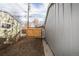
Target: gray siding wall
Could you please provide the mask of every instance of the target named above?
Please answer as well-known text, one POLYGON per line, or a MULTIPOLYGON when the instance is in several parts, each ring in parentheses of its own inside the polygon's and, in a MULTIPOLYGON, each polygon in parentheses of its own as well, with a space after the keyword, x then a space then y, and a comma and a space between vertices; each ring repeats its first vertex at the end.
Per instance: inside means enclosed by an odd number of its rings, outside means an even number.
POLYGON ((73 3, 74 4, 66 3, 65 4, 59 3, 60 4, 56 3, 58 4, 53 4, 50 9, 48 14, 46 26, 46 39, 50 47, 55 54, 56 55, 64 55, 62 56, 67 55, 65 56, 72 55, 79 55, 79 4, 75 3, 77 4, 73 3))

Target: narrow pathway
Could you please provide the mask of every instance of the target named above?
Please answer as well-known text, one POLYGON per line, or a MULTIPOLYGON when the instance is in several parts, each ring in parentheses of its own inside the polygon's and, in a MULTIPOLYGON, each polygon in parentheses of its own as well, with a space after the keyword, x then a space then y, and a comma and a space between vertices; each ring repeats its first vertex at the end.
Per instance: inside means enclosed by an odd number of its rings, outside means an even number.
POLYGON ((9 56, 43 56, 44 54, 43 46, 42 41, 41 39, 32 39, 20 38, 20 41, 19 41, 12 45, 8 46, 8 47, 1 50, 0 51, 0 55, 9 56))

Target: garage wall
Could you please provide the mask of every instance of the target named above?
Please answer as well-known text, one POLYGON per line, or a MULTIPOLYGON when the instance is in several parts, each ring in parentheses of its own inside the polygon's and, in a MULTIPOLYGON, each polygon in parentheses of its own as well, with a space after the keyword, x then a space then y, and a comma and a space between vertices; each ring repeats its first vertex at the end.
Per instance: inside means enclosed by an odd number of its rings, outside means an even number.
POLYGON ((55 4, 53 4, 50 9, 48 14, 46 26, 46 39, 50 47, 51 48, 55 55, 64 55, 62 56, 67 55, 67 56, 70 55, 79 55, 79 4, 77 3, 72 3, 74 4, 68 3, 64 3, 66 4, 61 3, 57 4, 59 3, 55 4))

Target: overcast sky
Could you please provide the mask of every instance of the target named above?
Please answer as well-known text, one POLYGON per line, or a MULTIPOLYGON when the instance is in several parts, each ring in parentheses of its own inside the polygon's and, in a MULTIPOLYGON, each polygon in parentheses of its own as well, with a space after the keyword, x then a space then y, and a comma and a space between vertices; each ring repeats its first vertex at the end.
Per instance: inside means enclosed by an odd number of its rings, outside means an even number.
MULTIPOLYGON (((0 10, 6 11, 7 12, 16 18, 18 18, 16 19, 22 23, 26 22, 27 20, 27 12, 26 12, 28 9, 28 4, 26 3, 22 3, 16 4, 18 3, 11 3, 13 4, 9 3, 3 3, 5 4, 0 4, 0 10), (20 17, 17 17, 18 16, 20 17), (25 16, 26 16, 26 17, 25 18, 25 16)), ((46 14, 48 6, 48 4, 44 3, 30 3, 30 12, 29 10, 30 16, 30 20, 31 22, 34 18, 38 18, 40 21, 44 21, 45 19, 46 14)))
POLYGON ((42 3, 32 3, 30 6, 30 16, 32 21, 33 19, 31 18, 39 18, 40 21, 44 21, 45 19, 46 14, 48 6, 48 4, 42 3))

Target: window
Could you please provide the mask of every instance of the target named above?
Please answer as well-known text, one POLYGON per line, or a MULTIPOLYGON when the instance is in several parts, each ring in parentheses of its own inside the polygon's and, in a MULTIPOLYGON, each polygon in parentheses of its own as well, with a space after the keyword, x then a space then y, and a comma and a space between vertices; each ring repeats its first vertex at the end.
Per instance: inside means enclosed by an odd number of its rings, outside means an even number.
POLYGON ((8 30, 11 26, 11 24, 7 24, 3 23, 2 26, 2 28, 7 28, 8 30))

